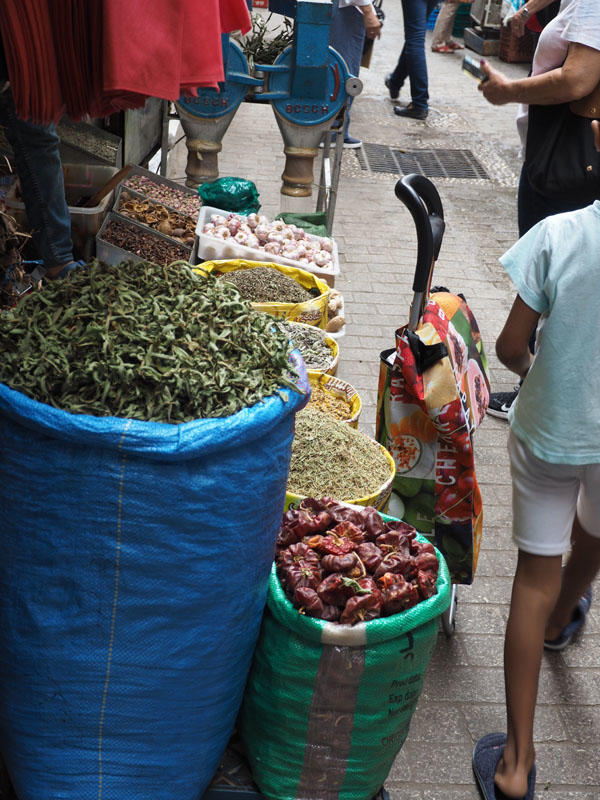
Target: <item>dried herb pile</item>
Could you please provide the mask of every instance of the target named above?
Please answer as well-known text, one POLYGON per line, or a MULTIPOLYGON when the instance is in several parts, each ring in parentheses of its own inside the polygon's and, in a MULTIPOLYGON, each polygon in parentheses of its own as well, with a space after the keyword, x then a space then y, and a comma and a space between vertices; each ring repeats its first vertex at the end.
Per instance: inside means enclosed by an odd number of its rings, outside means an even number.
POLYGON ((379 445, 361 432, 321 411, 305 408, 296 415, 295 434, 292 445, 292 455, 287 487, 288 492, 306 497, 321 497, 328 496, 341 501, 349 501, 375 494, 391 475, 391 467, 379 445))
POLYGON ((74 271, 66 280, 45 283, 43 290, 32 293, 9 312, 0 316, 0 381, 34 399, 66 411, 102 416, 118 416, 150 421, 180 423, 199 418, 228 416, 282 390, 283 385, 294 389, 287 336, 274 329, 272 316, 257 312, 242 299, 234 287, 209 275, 198 275, 183 261, 164 266, 126 262, 114 267, 93 261, 88 268, 74 271))
POLYGON ((221 279, 237 287, 242 297, 252 302, 302 303, 312 299, 313 295, 292 278, 271 267, 256 267, 247 269, 232 270, 222 275, 221 279))
POLYGON ((298 349, 308 370, 325 371, 333 366, 334 359, 333 352, 325 340, 325 333, 319 328, 282 320, 277 320, 277 326, 289 336, 294 347, 298 349))

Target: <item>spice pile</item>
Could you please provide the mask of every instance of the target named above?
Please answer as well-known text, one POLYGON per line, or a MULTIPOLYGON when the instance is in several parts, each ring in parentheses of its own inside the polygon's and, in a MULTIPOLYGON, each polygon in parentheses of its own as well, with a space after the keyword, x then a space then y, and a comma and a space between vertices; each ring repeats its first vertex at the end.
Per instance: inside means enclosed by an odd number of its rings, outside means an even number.
POLYGON ((296 495, 307 497, 331 496, 340 501, 351 501, 375 494, 391 476, 391 466, 379 444, 361 432, 321 411, 305 408, 296 415, 295 434, 292 445, 292 455, 287 487, 287 491, 296 495))
POLYGON ((267 302, 292 303, 300 303, 305 302, 313 298, 313 294, 292 278, 272 267, 255 267, 255 268, 232 270, 223 274, 220 279, 236 286, 242 297, 252 302, 262 303, 267 302))
POLYGON ((178 188, 157 182, 144 175, 132 175, 124 181, 124 186, 140 193, 186 215, 197 219, 202 203, 201 198, 194 194, 190 194, 178 188))
POLYGON ((334 356, 332 350, 326 341, 324 332, 317 327, 277 319, 277 327, 289 336, 294 348, 298 349, 308 370, 327 372, 334 365, 334 356))
POLYGON ((136 255, 146 260, 162 264, 166 264, 179 260, 188 260, 191 252, 189 247, 169 241, 126 222, 122 222, 117 219, 111 219, 102 232, 103 240, 125 251, 136 255))
POLYGON ((384 521, 374 508, 354 509, 326 497, 321 499, 310 498, 302 501, 298 509, 291 509, 284 514, 276 546, 277 573, 284 590, 291 601, 303 614, 342 624, 353 624, 401 612, 436 594, 439 566, 433 545, 416 539, 416 529, 401 521, 384 521))
POLYGON ((346 398, 332 392, 327 389, 319 382, 311 383, 311 397, 307 408, 311 408, 328 414, 335 419, 343 421, 349 420, 352 415, 352 408, 351 404, 346 398))
POLYGON ((283 385, 295 390, 289 358, 290 347, 287 337, 273 327, 273 317, 256 311, 241 298, 235 288, 208 275, 195 273, 187 263, 179 262, 160 267, 154 264, 126 262, 113 267, 93 261, 87 268, 73 271, 68 280, 45 283, 43 291, 33 292, 9 312, 0 316, 0 381, 34 399, 69 412, 161 422, 180 423, 206 417, 225 417, 278 392, 284 399, 283 385))
POLYGON ((159 203, 124 192, 120 196, 117 211, 122 215, 133 219, 157 230, 161 233, 170 237, 188 246, 193 246, 195 235, 195 223, 193 219, 168 209, 159 203))

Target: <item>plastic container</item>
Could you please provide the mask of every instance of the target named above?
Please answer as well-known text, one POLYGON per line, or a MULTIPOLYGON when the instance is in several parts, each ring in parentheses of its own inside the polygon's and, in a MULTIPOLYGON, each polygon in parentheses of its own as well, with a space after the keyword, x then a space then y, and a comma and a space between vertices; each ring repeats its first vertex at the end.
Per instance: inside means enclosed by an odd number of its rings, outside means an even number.
POLYGON ((152 259, 144 254, 134 253, 123 249, 107 241, 103 237, 104 231, 113 220, 140 230, 147 239, 158 239, 180 247, 184 251, 183 260, 189 261, 191 257, 191 248, 187 247, 179 242, 156 231, 145 225, 110 211, 106 216, 101 228, 96 237, 96 257, 100 260, 112 265, 116 265, 124 261, 131 261, 135 263, 152 259))
MULTIPOLYGON (((118 171, 116 167, 99 165, 75 164, 63 164, 66 196, 71 220, 71 235, 75 252, 83 258, 91 258, 94 254, 94 240, 109 210, 113 197, 112 191, 98 205, 88 209, 74 204, 82 198, 90 197, 96 192, 118 171)), ((6 208, 16 220, 22 230, 28 230, 30 227, 24 204, 17 196, 17 183, 13 183, 6 196, 6 208)))
MULTIPOLYGON (((211 214, 219 214, 226 217, 232 212, 208 206, 203 206, 200 212, 196 231, 197 237, 197 256, 201 260, 242 259, 257 261, 269 261, 307 271, 317 275, 333 288, 336 275, 340 274, 338 247, 333 239, 332 265, 328 267, 319 267, 298 262, 276 254, 268 253, 261 249, 252 248, 239 244, 232 239, 223 240, 212 237, 202 232, 203 227, 209 221, 211 214)), ((314 240, 319 237, 307 234, 308 239, 314 240)))
MULTIPOLYGON (((390 453, 381 445, 378 445, 384 454, 390 466, 390 476, 375 492, 367 496, 343 501, 349 504, 366 507, 371 506, 375 508, 380 512, 385 513, 388 507, 394 478, 396 472, 396 468, 394 460, 390 453)), ((297 507, 301 501, 305 496, 296 494, 286 491, 285 510, 291 507, 297 507)))
POLYGON ((309 370, 308 375, 311 386, 320 385, 323 389, 334 397, 341 398, 350 405, 349 416, 343 421, 358 429, 358 423, 362 408, 362 401, 353 386, 342 380, 321 372, 309 370))

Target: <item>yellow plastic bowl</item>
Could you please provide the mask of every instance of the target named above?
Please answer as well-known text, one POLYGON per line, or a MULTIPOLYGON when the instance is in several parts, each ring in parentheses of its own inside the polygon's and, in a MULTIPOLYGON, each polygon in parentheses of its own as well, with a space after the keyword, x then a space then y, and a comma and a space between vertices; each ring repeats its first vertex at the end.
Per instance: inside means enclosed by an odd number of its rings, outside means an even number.
POLYGON ((356 429, 362 409, 362 402, 354 387, 347 382, 327 374, 316 371, 309 370, 308 375, 311 386, 315 385, 319 385, 327 392, 335 397, 341 398, 349 404, 349 417, 341 421, 346 422, 356 429))
MULTIPOLYGON (((372 494, 368 496, 360 498, 345 500, 343 502, 364 507, 371 506, 383 513, 387 511, 396 470, 394 459, 387 449, 379 445, 389 464, 390 468, 390 475, 382 485, 372 494)), ((305 497, 290 492, 286 492, 285 506, 284 510, 288 510, 291 507, 297 507, 305 497)))

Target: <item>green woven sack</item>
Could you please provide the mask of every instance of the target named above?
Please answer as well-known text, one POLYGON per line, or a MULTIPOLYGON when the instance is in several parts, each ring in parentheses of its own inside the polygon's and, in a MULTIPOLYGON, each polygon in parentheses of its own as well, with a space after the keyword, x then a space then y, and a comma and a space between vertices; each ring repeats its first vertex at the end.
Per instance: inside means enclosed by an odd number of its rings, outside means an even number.
POLYGON ((440 566, 436 595, 399 614, 351 626, 332 623, 299 614, 285 595, 273 566, 263 623, 238 723, 242 741, 255 781, 263 795, 270 800, 370 800, 382 786, 407 735, 410 721, 418 700, 438 631, 438 618, 449 606, 451 585, 445 559, 436 551, 440 566))

